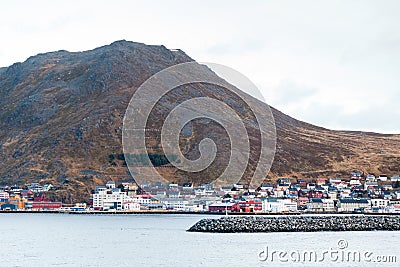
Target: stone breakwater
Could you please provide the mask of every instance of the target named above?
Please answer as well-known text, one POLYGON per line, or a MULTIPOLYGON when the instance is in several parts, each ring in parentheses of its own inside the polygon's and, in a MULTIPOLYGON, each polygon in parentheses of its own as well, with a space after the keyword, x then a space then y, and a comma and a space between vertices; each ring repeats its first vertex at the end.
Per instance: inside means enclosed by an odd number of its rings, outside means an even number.
POLYGON ((329 231, 373 231, 377 230, 396 231, 400 230, 400 216, 384 215, 377 216, 371 215, 364 216, 346 215, 344 216, 280 216, 272 217, 250 216, 228 216, 215 219, 202 219, 191 227, 188 232, 212 232, 219 233, 252 232, 306 232, 329 231))

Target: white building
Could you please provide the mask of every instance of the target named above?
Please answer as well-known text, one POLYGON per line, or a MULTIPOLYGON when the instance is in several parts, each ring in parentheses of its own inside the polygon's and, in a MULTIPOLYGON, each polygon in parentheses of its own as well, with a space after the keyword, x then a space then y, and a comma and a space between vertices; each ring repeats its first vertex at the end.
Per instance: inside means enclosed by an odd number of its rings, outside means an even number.
POLYGON ((110 189, 114 189, 116 186, 115 187, 115 182, 111 181, 108 181, 106 184, 106 188, 110 189))
POLYGON ((388 212, 399 213, 400 211, 400 201, 390 201, 389 206, 386 208, 390 211, 388 212))
POLYGON ((137 202, 125 202, 123 203, 122 204, 122 209, 126 211, 140 211, 140 204, 137 202))
POLYGON ((361 185, 361 181, 357 179, 353 179, 351 180, 350 181, 350 186, 356 186, 361 185))
POLYGON ((344 188, 340 190, 340 198, 346 198, 350 197, 351 191, 352 190, 348 188, 344 188))
POLYGON ((0 191, 0 199, 9 199, 9 193, 8 192, 0 191))
POLYGON ((332 199, 323 199, 323 208, 325 212, 330 212, 335 211, 335 207, 334 200, 332 199))
POLYGON ((337 190, 338 189, 341 189, 348 188, 349 182, 343 181, 341 183, 336 185, 337 190))
POLYGON ((307 185, 307 189, 310 190, 315 190, 316 186, 316 184, 314 183, 308 183, 307 185))
POLYGON ((392 176, 390 180, 392 181, 390 182, 395 182, 400 181, 400 176, 397 174, 396 174, 392 176))
POLYGON ((179 190, 177 189, 179 189, 179 185, 175 183, 170 183, 172 184, 168 184, 170 185, 168 186, 170 190, 173 189, 179 190))
POLYGON ((151 204, 152 203, 152 199, 150 195, 135 195, 130 198, 130 201, 139 203, 139 204, 143 206, 147 206, 151 204))
POLYGON ((387 199, 371 199, 371 204, 373 208, 386 208, 389 204, 390 201, 387 199))
POLYGON ((278 189, 274 191, 274 197, 279 198, 285 197, 284 196, 285 191, 283 190, 278 190, 278 189))
POLYGON ((328 198, 333 200, 337 200, 338 193, 336 192, 338 191, 332 191, 328 192, 328 198))
POLYGON ((329 183, 333 185, 337 185, 341 183, 342 181, 342 179, 340 178, 330 178, 329 181, 329 183))
POLYGON ((182 189, 185 190, 193 190, 193 184, 191 183, 185 183, 184 185, 183 183, 182 189))
POLYGON ((271 192, 273 192, 274 189, 273 185, 269 184, 262 184, 260 188, 262 189, 260 190, 265 190, 271 192))
POLYGON ((166 198, 161 201, 166 206, 167 210, 182 211, 189 211, 189 202, 187 199, 181 198, 166 198))
POLYGON ((189 211, 192 212, 202 212, 206 210, 205 207, 205 205, 201 204, 192 203, 189 207, 189 211))
POLYGON ((126 193, 121 191, 119 188, 114 188, 112 189, 102 186, 98 187, 96 187, 95 193, 92 195, 93 199, 93 208, 96 210, 109 210, 111 209, 120 210, 124 209, 122 203, 130 201, 130 197, 128 197, 126 193))
POLYGON ((385 175, 380 175, 377 179, 384 182, 388 180, 388 177, 385 175))
POLYGON ((277 184, 288 184, 290 187, 291 183, 291 179, 289 178, 279 178, 277 182, 279 183, 277 184))
POLYGON ((262 190, 258 191, 258 196, 261 197, 267 197, 268 195, 268 191, 266 190, 260 189, 262 190))
POLYGON ((334 199, 325 199, 317 198, 313 198, 309 200, 309 203, 307 203, 307 210, 311 212, 331 212, 335 211, 334 199))
POLYGON ((296 212, 298 211, 297 206, 297 202, 292 202, 291 199, 284 199, 268 198, 270 199, 265 199, 263 202, 263 211, 266 212, 278 213, 285 212, 296 212))
POLYGON ((212 189, 208 189, 201 187, 199 187, 194 190, 196 192, 194 192, 197 197, 202 197, 206 196, 210 197, 211 196, 215 196, 216 194, 216 192, 212 189))
POLYGON ((378 183, 376 182, 365 182, 364 185, 364 189, 366 190, 371 187, 378 186, 378 183))
POLYGON ((356 210, 357 209, 370 209, 371 207, 371 200, 369 199, 364 198, 360 199, 349 198, 339 199, 337 206, 338 208, 338 212, 352 212, 356 210))
POLYGON ((307 204, 307 211, 314 212, 323 212, 323 202, 321 198, 311 198, 307 204))

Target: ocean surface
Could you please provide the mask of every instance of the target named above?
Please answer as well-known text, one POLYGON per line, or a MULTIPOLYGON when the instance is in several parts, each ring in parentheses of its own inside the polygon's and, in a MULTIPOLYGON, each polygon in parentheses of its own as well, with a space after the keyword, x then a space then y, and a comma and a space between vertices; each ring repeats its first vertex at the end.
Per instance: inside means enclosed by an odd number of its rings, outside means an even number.
POLYGON ((0 214, 0 266, 169 266, 322 266, 400 266, 400 232, 329 232, 307 233, 247 233, 227 234, 193 233, 185 232, 189 227, 202 218, 216 218, 220 216, 202 215, 81 215, 57 214, 13 214, 0 214))

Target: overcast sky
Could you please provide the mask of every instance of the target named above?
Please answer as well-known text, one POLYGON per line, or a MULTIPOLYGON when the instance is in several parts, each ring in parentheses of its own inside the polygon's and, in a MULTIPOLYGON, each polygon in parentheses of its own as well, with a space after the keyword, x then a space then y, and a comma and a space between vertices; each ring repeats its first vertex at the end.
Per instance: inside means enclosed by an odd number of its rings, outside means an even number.
POLYGON ((180 48, 197 61, 220 63, 236 69, 251 79, 261 91, 267 103, 298 119, 333 129, 360 130, 390 133, 400 133, 400 1, 281 1, 169 1, 39 1, 5 1, 0 4, 0 66, 8 66, 38 53, 58 50, 79 51, 91 49, 122 39, 150 44, 162 44, 169 48, 180 48))

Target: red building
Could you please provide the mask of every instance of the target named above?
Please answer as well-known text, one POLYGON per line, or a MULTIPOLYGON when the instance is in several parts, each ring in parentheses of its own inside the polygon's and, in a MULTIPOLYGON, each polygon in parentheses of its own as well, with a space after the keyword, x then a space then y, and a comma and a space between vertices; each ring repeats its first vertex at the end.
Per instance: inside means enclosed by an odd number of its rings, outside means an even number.
POLYGON ((249 199, 245 201, 239 201, 238 204, 238 210, 236 211, 247 212, 251 212, 262 211, 262 204, 261 200, 257 199, 249 199))
POLYGON ((34 200, 32 203, 32 209, 35 210, 49 210, 60 209, 62 206, 62 202, 53 202, 46 198, 47 197, 43 194, 40 195, 34 198, 34 200))
POLYGON ((324 192, 320 191, 311 190, 310 192, 309 190, 308 197, 311 198, 321 198, 323 197, 323 193, 324 192))
POLYGON ((234 212, 237 211, 238 204, 236 203, 214 203, 209 205, 209 211, 212 212, 221 212, 230 211, 234 212))
POLYGON ((307 181, 303 179, 298 179, 297 182, 300 186, 301 187, 307 187, 307 181))

